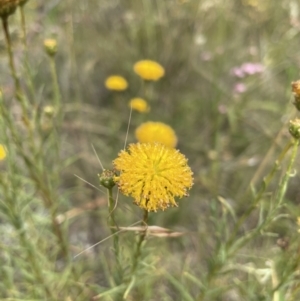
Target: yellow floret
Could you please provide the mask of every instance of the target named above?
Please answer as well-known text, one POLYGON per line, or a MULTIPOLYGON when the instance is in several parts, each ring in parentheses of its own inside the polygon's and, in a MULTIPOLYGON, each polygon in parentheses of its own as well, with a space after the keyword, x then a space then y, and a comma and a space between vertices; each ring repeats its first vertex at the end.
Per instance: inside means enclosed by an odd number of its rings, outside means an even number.
POLYGON ((177 143, 177 137, 173 129, 168 125, 161 122, 153 122, 149 121, 151 122, 146 122, 142 124, 136 129, 135 134, 137 140, 142 143, 151 142, 158 142, 163 144, 169 147, 176 147, 177 143))
POLYGON ((164 76, 165 72, 164 68, 158 63, 154 61, 150 60, 142 60, 135 63, 134 68, 135 73, 139 75, 142 78, 146 80, 155 81, 159 80, 160 78, 164 76))
POLYGON ((128 84, 125 78, 121 76, 117 75, 112 75, 114 76, 110 76, 106 79, 105 84, 106 88, 110 90, 121 91, 126 90, 128 86, 128 84))
POLYGON ((145 100, 141 98, 134 98, 130 100, 129 105, 132 109, 138 111, 142 113, 149 112, 150 108, 146 100, 145 100))

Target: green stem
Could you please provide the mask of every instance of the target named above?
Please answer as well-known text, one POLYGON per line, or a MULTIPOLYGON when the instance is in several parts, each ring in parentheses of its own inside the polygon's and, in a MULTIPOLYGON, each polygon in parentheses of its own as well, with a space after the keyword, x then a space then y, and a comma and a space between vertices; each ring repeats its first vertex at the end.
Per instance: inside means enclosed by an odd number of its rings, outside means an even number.
MULTIPOLYGON (((147 228, 145 228, 145 229, 139 237, 139 240, 138 240, 135 254, 131 272, 132 274, 132 276, 134 276, 140 259, 142 247, 142 245, 145 239, 147 232, 147 228)), ((146 210, 144 210, 144 214, 142 222, 141 221, 141 226, 146 227, 147 225, 148 215, 148 211, 146 210)))
MULTIPOLYGON (((295 141, 289 141, 278 157, 274 164, 272 169, 269 173, 264 179, 261 187, 254 200, 252 204, 243 215, 237 222, 235 226, 229 239, 226 244, 226 248, 228 256, 232 257, 236 251, 246 244, 253 236, 261 231, 265 225, 273 219, 270 217, 241 242, 235 249, 230 251, 230 249, 235 241, 236 236, 240 228, 245 221, 256 207, 266 190, 278 169, 278 167, 282 162, 290 148, 293 146, 293 150, 286 173, 280 185, 278 195, 276 199, 277 208, 280 206, 285 193, 290 176, 293 164, 295 160, 299 143, 299 140, 295 141)), ((198 296, 197 301, 201 301, 205 300, 206 293, 209 289, 211 283, 215 276, 222 267, 222 264, 217 262, 208 273, 207 278, 206 289, 198 296)), ((277 211, 274 208, 273 212, 277 211)))
POLYGON ((54 104, 57 110, 60 110, 60 100, 61 98, 59 85, 58 80, 56 67, 55 60, 55 56, 49 56, 50 60, 50 66, 51 70, 52 82, 54 94, 54 104))
POLYGON ((134 286, 135 285, 136 277, 136 272, 141 255, 142 247, 144 241, 147 233, 147 229, 148 211, 144 209, 144 215, 141 224, 142 227, 145 227, 145 229, 139 237, 136 247, 136 250, 133 258, 133 262, 131 272, 131 276, 126 289, 123 295, 123 300, 127 300, 127 298, 130 292, 134 286))
MULTIPOLYGON (((24 9, 24 5, 20 5, 19 7, 20 13, 22 32, 22 39, 24 50, 24 62, 26 73, 25 80, 30 92, 30 99, 35 105, 36 103, 36 99, 32 73, 30 68, 28 56, 27 36, 26 25, 26 21, 24 9)), ((37 115, 36 110, 32 110, 32 115, 37 115)), ((36 116, 33 116, 32 120, 36 120, 36 116)))
POLYGON ((247 210, 240 218, 237 222, 228 241, 227 245, 227 249, 233 242, 241 226, 257 206, 262 197, 278 169, 278 167, 282 162, 290 148, 293 146, 293 142, 288 142, 287 144, 278 157, 273 166, 273 167, 269 173, 264 179, 260 189, 257 194, 252 204, 247 210))
POLYGON ((113 241, 114 251, 116 262, 118 279, 117 280, 119 285, 122 281, 123 276, 122 267, 120 262, 120 258, 119 254, 120 252, 119 243, 119 237, 117 233, 118 230, 118 226, 115 220, 115 214, 114 216, 115 206, 115 201, 113 197, 112 187, 107 189, 108 193, 108 196, 109 214, 108 220, 110 229, 111 229, 111 233, 113 236, 113 241))
POLYGON ((27 55, 27 40, 26 23, 25 18, 24 7, 25 6, 21 5, 19 7, 21 18, 21 23, 23 36, 22 36, 24 48, 25 48, 25 52, 27 55))
POLYGON ((14 80, 15 86, 15 94, 16 98, 19 102, 21 104, 23 116, 23 121, 27 128, 30 128, 29 118, 28 117, 25 102, 20 83, 16 70, 13 57, 12 46, 9 30, 8 19, 6 18, 2 18, 2 24, 5 36, 6 43, 8 55, 9 57, 9 64, 11 72, 11 74, 14 80))
POLYGON ((46 281, 45 282, 45 277, 41 274, 42 268, 38 262, 38 257, 35 255, 33 246, 30 242, 30 240, 26 235, 22 222, 17 216, 14 222, 15 227, 18 231, 20 243, 24 248, 27 252, 27 260, 30 264, 35 276, 37 283, 41 284, 47 297, 51 300, 55 300, 54 296, 46 281))
POLYGON ((297 152, 299 144, 299 139, 295 139, 293 143, 293 148, 291 158, 286 172, 284 176, 280 185, 278 195, 276 199, 276 203, 278 207, 279 206, 282 204, 282 201, 287 189, 287 185, 291 176, 292 168, 297 155, 297 152))

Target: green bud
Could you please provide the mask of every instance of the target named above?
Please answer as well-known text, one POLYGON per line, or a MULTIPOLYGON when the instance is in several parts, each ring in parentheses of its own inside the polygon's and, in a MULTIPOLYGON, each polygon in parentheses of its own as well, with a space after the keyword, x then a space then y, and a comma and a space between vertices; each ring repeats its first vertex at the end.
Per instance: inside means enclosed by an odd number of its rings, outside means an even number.
POLYGON ((5 19, 10 15, 14 13, 19 3, 19 0, 0 0, 0 17, 4 19, 5 19))
POLYGON ((55 56, 55 55, 57 51, 57 41, 54 39, 45 39, 44 42, 44 46, 46 53, 50 56, 55 56))
POLYGON ((293 120, 290 120, 289 125, 289 131, 292 136, 296 139, 300 139, 300 119, 297 118, 293 120))
POLYGON ((102 172, 103 173, 98 175, 100 182, 100 184, 104 187, 108 189, 110 189, 114 187, 116 183, 115 184, 114 178, 116 175, 116 173, 114 171, 110 170, 105 170, 102 172))

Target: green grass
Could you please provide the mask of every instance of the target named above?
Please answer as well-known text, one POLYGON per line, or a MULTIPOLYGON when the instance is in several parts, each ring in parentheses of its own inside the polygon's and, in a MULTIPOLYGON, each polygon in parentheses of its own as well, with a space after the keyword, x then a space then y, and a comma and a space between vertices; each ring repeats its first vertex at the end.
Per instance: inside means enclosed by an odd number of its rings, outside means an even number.
MULTIPOLYGON (((41 1, 31 0, 24 6, 27 48, 24 43, 20 9, 8 18, 9 29, 16 74, 12 74, 4 32, 0 36, 0 85, 2 93, 0 105, 0 143, 7 148, 7 156, 0 164, 0 300, 114 300, 211 301, 244 300, 299 301, 299 237, 297 219, 300 215, 299 200, 297 145, 288 132, 288 122, 299 115, 293 104, 291 82, 299 79, 300 22, 299 17, 300 6, 297 1, 211 0, 157 0, 41 1), (162 237, 147 235, 141 245, 141 254, 136 258, 138 241, 144 232, 124 231, 109 237, 112 232, 106 190, 100 186, 98 178, 101 168, 93 147, 106 169, 111 169, 113 161, 124 147, 130 115, 129 100, 136 96, 146 97, 152 109, 147 115, 132 111, 126 143, 135 143, 134 129, 144 121, 159 121, 170 125, 176 132, 179 142, 177 147, 187 158, 194 175, 194 185, 188 197, 178 200, 179 207, 148 214, 148 226, 160 226, 183 235, 176 237, 162 237), (152 59, 164 66, 166 74, 160 81, 144 84, 133 71, 134 63, 142 59, 152 59), (128 80, 129 88, 123 92, 108 91, 104 85, 105 78, 113 74, 120 74, 128 80), (232 69, 247 62, 258 63, 265 67, 263 72, 239 78, 232 74, 232 69), (43 44, 45 38, 56 38, 58 50, 54 58, 46 54, 43 44), (247 86, 244 93, 233 92, 237 82, 247 86), (43 109, 51 105, 55 112, 49 115, 43 109), (116 243, 119 247, 118 262, 115 253, 116 243), (287 246, 279 247, 280 242, 287 242, 287 246), (136 260, 137 268, 131 271, 136 260)), ((122 227, 139 226, 144 212, 132 203, 132 199, 119 194, 114 217, 117 225, 122 227)), ((118 192, 115 187, 112 194, 115 201, 118 192)))

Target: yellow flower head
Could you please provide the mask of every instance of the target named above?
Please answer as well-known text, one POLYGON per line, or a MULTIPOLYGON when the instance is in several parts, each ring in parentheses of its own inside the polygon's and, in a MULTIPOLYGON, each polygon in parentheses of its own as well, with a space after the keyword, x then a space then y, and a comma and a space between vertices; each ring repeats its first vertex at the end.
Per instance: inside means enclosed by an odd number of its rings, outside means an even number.
POLYGON ((11 14, 13 14, 15 11, 19 3, 19 0, 0 0, 0 17, 5 19, 6 18, 11 14))
POLYGON ((138 111, 142 113, 149 112, 150 108, 148 104, 144 99, 140 98, 134 98, 130 100, 129 105, 132 109, 138 111))
POLYGON ((164 68, 158 63, 154 61, 150 60, 142 60, 135 63, 134 68, 135 73, 145 80, 156 81, 160 79, 160 78, 164 76, 165 72, 164 68))
POLYGON ((142 124, 136 129, 135 134, 137 140, 142 143, 151 142, 157 142, 165 145, 172 148, 176 147, 177 143, 177 137, 173 129, 169 126, 161 122, 153 122, 149 121, 151 122, 146 122, 142 124))
POLYGON ((3 145, 1 143, 0 146, 0 161, 5 159, 6 155, 6 151, 3 145))
POLYGON ((125 78, 121 76, 117 75, 112 75, 114 76, 110 76, 106 79, 105 84, 106 88, 110 90, 121 91, 126 90, 128 86, 128 84, 125 78))
POLYGON ((115 180, 118 185, 121 192, 125 195, 133 197, 136 204, 140 207, 148 211, 164 210, 170 206, 177 206, 174 197, 179 197, 188 196, 187 191, 193 186, 193 174, 190 168, 187 164, 187 158, 177 150, 170 148, 158 143, 137 143, 129 145, 128 150, 123 150, 119 153, 118 158, 113 161, 114 166, 116 170, 120 171, 120 175, 115 177, 115 180))
POLYGON ((44 46, 45 50, 49 56, 54 56, 56 54, 57 50, 57 41, 55 39, 51 39, 49 38, 50 39, 45 39, 44 42, 44 46))

